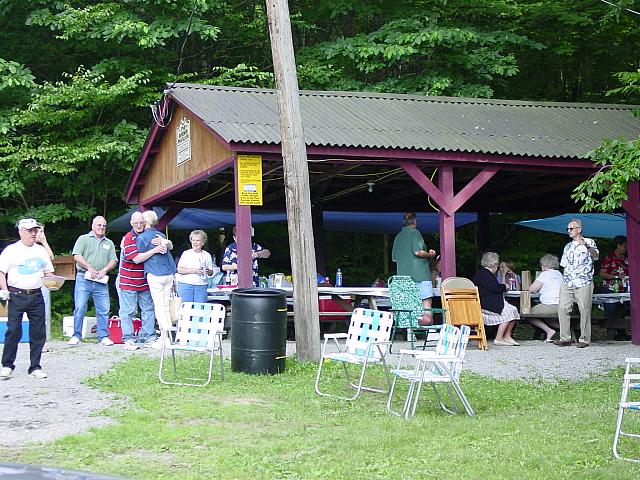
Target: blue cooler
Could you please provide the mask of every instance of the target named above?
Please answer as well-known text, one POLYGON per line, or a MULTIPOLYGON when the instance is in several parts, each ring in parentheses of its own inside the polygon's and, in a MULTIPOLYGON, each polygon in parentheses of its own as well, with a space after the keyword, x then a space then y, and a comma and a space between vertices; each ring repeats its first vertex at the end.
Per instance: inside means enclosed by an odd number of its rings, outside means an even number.
MULTIPOLYGON (((22 325, 22 335, 20 341, 22 343, 29 342, 29 321, 24 319, 23 318, 22 325)), ((7 317, 0 317, 0 343, 4 344, 5 340, 5 336, 7 328, 7 317)))

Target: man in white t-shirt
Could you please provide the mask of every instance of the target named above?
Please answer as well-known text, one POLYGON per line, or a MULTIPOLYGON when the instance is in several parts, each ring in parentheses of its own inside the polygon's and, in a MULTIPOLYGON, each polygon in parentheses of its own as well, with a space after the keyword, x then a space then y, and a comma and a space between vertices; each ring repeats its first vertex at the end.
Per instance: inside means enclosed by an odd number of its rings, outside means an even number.
POLYGON ((29 375, 34 378, 42 379, 47 377, 40 364, 42 350, 46 340, 46 326, 44 302, 41 290, 43 276, 50 276, 54 270, 50 257, 44 247, 35 241, 40 227, 36 220, 31 217, 18 221, 19 241, 7 246, 0 255, 0 300, 9 300, 7 328, 0 372, 0 380, 8 380, 14 371, 18 344, 22 336, 22 320, 24 312, 29 317, 30 359, 29 375))

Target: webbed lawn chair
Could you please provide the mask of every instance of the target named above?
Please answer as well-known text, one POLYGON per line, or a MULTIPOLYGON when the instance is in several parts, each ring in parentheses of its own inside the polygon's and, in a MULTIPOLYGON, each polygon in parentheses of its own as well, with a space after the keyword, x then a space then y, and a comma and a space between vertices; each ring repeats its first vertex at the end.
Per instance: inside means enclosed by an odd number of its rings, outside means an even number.
POLYGON ((348 333, 325 334, 323 346, 315 384, 315 390, 318 395, 334 397, 350 401, 357 398, 363 390, 382 393, 388 393, 390 385, 390 380, 388 368, 385 357, 391 344, 390 340, 393 322, 393 315, 389 312, 359 308, 352 312, 348 333), (352 396, 328 393, 320 389, 323 367, 327 361, 341 362, 348 386, 356 390, 352 396), (379 363, 383 366, 386 384, 386 389, 363 385, 367 367, 379 363), (360 369, 357 384, 352 381, 349 371, 352 365, 360 369), (328 342, 331 338, 337 352, 327 352, 328 342), (337 340, 346 339, 342 346, 337 340))
MULTIPOLYGON (((630 413, 640 414, 640 358, 627 358, 625 361, 626 365, 623 380, 623 385, 613 444, 613 453, 615 458, 635 462, 640 462, 640 457, 623 456, 619 450, 620 437, 640 439, 640 429, 635 433, 622 431, 624 415, 630 413), (628 396, 630 392, 637 393, 634 399, 630 402, 628 396)), ((627 453, 631 450, 627 448, 627 453)), ((636 447, 635 452, 639 451, 636 447)), ((639 424, 635 422, 636 427, 639 424)))
POLYGON ((218 353, 219 358, 221 378, 223 378, 224 372, 222 352, 222 339, 226 310, 224 305, 211 303, 184 302, 181 306, 180 315, 176 327, 172 327, 171 331, 175 332, 175 341, 163 341, 158 377, 161 383, 166 384, 192 386, 207 386, 211 380, 215 354, 218 353), (186 353, 204 353, 209 355, 207 377, 187 377, 183 374, 186 369, 192 370, 200 368, 197 359, 186 353), (173 379, 168 381, 164 365, 167 351, 171 351, 173 372, 173 379), (176 357, 176 352, 183 352, 178 363, 176 357))
POLYGON ((478 348, 482 350, 488 350, 488 344, 484 327, 478 290, 476 286, 468 288, 449 288, 444 281, 441 290, 441 298, 443 307, 445 310, 445 320, 447 324, 457 326, 466 325, 470 327, 471 331, 470 340, 474 340, 478 341, 478 348))
POLYGON ((395 415, 407 418, 414 416, 423 384, 427 383, 431 384, 439 406, 445 411, 454 414, 459 414, 458 401, 469 416, 473 416, 474 412, 459 384, 459 379, 469 338, 470 330, 468 326, 457 327, 447 324, 441 331, 436 351, 401 350, 397 368, 392 370, 393 380, 387 403, 387 409, 395 415), (409 382, 407 394, 401 411, 394 410, 393 402, 396 385, 399 379, 409 382), (449 407, 443 400, 438 388, 439 383, 444 385, 450 400, 449 407), (410 364, 404 365, 408 357, 410 364))
POLYGON ((443 313, 444 309, 434 308, 425 309, 420 296, 419 287, 410 276, 400 276, 396 275, 388 279, 389 294, 391 306, 390 310, 394 316, 394 323, 391 341, 393 342, 398 328, 407 329, 407 338, 411 343, 411 348, 414 349, 414 331, 420 331, 425 332, 425 341, 423 348, 426 346, 426 342, 433 336, 437 339, 437 334, 443 325, 439 325, 420 326, 419 321, 425 313, 443 313), (429 335, 435 333, 436 335, 429 335))

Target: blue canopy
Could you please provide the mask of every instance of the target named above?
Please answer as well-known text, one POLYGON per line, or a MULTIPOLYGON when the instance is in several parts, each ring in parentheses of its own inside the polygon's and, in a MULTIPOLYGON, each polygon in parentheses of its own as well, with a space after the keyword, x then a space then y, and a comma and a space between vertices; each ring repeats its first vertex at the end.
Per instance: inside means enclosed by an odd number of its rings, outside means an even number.
POLYGON ((626 235, 626 214, 616 214, 594 213, 585 214, 571 213, 546 218, 516 222, 516 224, 527 227, 546 231, 567 234, 567 224, 573 219, 578 219, 582 221, 583 225, 583 234, 588 237, 612 238, 618 235, 626 235))
MULTIPOLYGON (((397 233, 402 227, 403 212, 349 212, 327 211, 324 215, 324 230, 371 233, 397 233)), ((221 210, 190 208, 184 208, 169 224, 169 228, 175 230, 212 229, 233 226, 235 222, 235 215, 233 210, 221 210)), ((423 233, 433 233, 439 231, 438 213, 416 213, 418 220, 418 229, 423 233)), ((252 223, 256 224, 267 222, 286 222, 286 212, 262 211, 255 208, 252 212, 252 223)), ((131 213, 136 210, 132 210, 109 223, 108 228, 112 231, 126 231, 131 228, 129 222, 131 213)), ((456 227, 476 221, 477 217, 476 213, 456 213, 455 218, 456 227)), ((166 210, 159 208, 153 208, 160 218, 166 210)))

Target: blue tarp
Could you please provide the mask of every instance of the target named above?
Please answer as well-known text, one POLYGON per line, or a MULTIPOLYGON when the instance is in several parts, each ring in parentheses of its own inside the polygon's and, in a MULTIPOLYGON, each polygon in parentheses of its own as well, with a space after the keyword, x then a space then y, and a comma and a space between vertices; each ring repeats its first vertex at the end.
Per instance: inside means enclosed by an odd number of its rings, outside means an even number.
MULTIPOLYGON (((373 233, 397 233, 402 227, 403 212, 348 212, 326 211, 324 215, 324 230, 373 233)), ((185 208, 169 224, 169 228, 174 230, 211 229, 235 225, 235 215, 233 210, 215 210, 191 208, 185 208)), ((416 213, 418 220, 418 228, 423 233, 433 233, 439 231, 438 213, 416 213)), ((285 212, 262 211, 255 208, 252 212, 252 223, 256 224, 267 222, 286 222, 286 216, 285 212)), ((129 221, 133 210, 108 223, 109 231, 125 231, 130 228, 129 221)), ((476 213, 459 213, 455 215, 456 227, 476 221, 477 217, 476 213)), ((164 209, 154 208, 160 218, 164 213, 164 209)))
POLYGON ((567 234, 567 224, 573 219, 580 219, 583 224, 583 234, 588 237, 612 238, 618 235, 626 235, 626 214, 615 214, 593 213, 586 214, 570 213, 546 218, 516 222, 517 225, 523 226, 546 231, 567 234))

